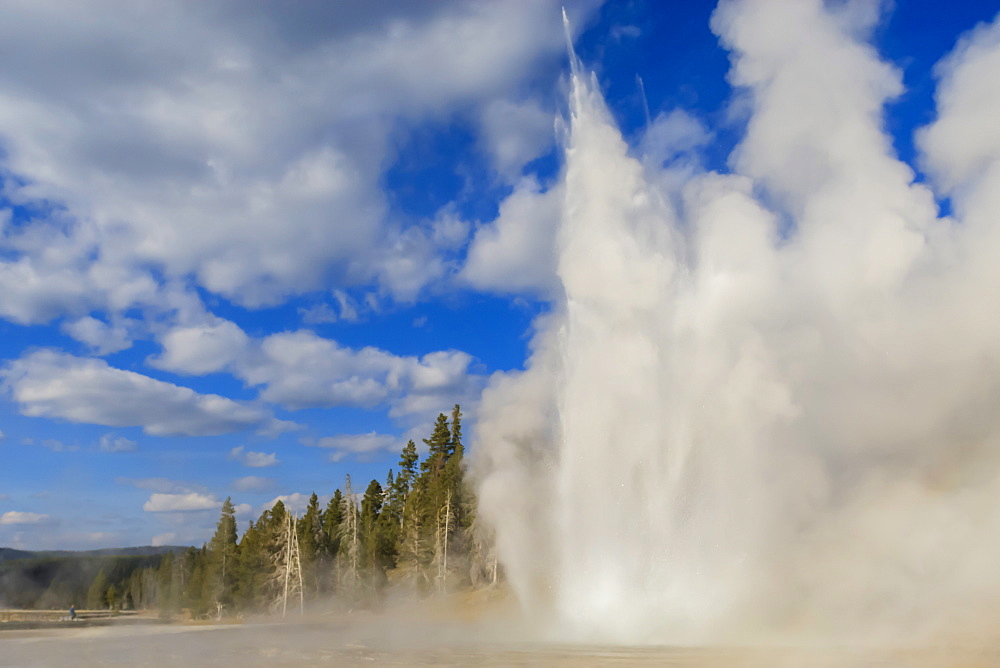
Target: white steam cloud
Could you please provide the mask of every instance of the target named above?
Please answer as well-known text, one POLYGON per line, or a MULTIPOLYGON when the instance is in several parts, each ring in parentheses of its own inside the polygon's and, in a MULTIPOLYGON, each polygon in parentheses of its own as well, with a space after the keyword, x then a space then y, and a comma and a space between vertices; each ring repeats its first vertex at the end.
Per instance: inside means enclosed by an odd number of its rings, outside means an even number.
MULTIPOLYGON (((746 92, 752 114, 728 176, 691 169, 683 181, 665 177, 672 165, 631 156, 594 83, 574 64, 557 255, 563 296, 537 327, 531 364, 525 372, 497 376, 484 394, 479 417, 481 511, 496 529, 498 554, 522 603, 554 622, 561 636, 618 641, 694 642, 792 632, 827 636, 934 633, 990 618, 1000 594, 1000 516, 996 504, 1000 488, 1000 322, 994 299, 1000 289, 1000 96, 1000 21, 976 29, 939 68, 938 119, 918 135, 926 168, 953 206, 954 217, 940 217, 932 190, 895 156, 883 123, 883 106, 902 92, 901 75, 862 40, 877 12, 863 2, 826 6, 819 0, 722 2, 711 26, 732 55, 731 82, 746 92)), ((689 147, 706 141, 705 129, 692 122, 689 147)))

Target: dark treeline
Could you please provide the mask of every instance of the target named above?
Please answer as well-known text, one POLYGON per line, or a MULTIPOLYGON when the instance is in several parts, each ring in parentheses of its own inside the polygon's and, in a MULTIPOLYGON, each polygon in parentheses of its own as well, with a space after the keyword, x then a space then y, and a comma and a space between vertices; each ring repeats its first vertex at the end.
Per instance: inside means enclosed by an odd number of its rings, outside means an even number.
POLYGON ((105 556, 93 552, 85 553, 61 552, 57 554, 22 552, 0 562, 0 607, 37 609, 67 608, 72 604, 82 606, 90 601, 98 608, 107 607, 109 593, 114 605, 124 608, 138 608, 149 602, 141 599, 141 592, 150 589, 142 584, 142 573, 158 568, 165 552, 184 548, 149 548, 150 554, 105 556), (98 583, 98 588, 91 593, 95 580, 103 580, 105 584, 98 583))
POLYGON ((324 508, 314 492, 302 517, 294 517, 280 500, 268 509, 239 536, 232 499, 225 500, 214 536, 204 546, 162 556, 157 564, 135 569, 127 574, 98 572, 88 590, 87 607, 157 608, 170 615, 187 608, 194 617, 269 610, 290 611, 313 601, 338 599, 346 605, 377 604, 389 586, 420 594, 496 582, 497 569, 492 550, 476 528, 476 499, 465 483, 460 408, 456 405, 450 416, 439 415, 427 444, 427 455, 421 462, 415 443, 410 440, 402 450, 397 471, 390 469, 384 483, 373 479, 359 495, 348 475, 343 488, 336 490, 324 508))

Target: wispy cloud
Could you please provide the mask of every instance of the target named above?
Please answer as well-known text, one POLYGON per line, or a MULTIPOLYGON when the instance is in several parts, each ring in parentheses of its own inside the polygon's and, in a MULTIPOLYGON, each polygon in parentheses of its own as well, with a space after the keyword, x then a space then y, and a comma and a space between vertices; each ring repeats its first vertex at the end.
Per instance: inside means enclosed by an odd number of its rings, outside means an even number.
POLYGON ((102 452, 112 453, 125 452, 135 452, 138 448, 136 442, 123 437, 115 437, 111 434, 106 434, 99 440, 99 447, 102 452))
POLYGON ((400 446, 400 438, 396 436, 371 432, 366 434, 347 434, 321 438, 315 441, 304 439, 302 444, 334 450, 329 456, 330 461, 337 462, 350 454, 361 458, 370 457, 378 453, 398 450, 400 446))
POLYGON ((267 453, 251 451, 245 451, 244 446, 237 446, 230 450, 229 455, 229 459, 242 462, 244 465, 253 468, 262 468, 271 467, 280 463, 275 453, 267 453))
POLYGON ((51 519, 49 515, 30 512, 9 511, 0 516, 0 525, 38 524, 47 522, 51 519))
POLYGON ((221 503, 214 496, 192 492, 184 494, 153 493, 143 506, 143 510, 147 512, 183 512, 215 509, 220 507, 221 503))
POLYGON ((218 395, 204 394, 133 372, 114 368, 103 360, 82 358, 51 350, 39 350, 8 364, 0 374, 24 416, 58 418, 73 422, 99 424, 116 427, 139 426, 147 433, 155 435, 210 435, 266 426, 274 418, 262 408, 236 402, 218 395))

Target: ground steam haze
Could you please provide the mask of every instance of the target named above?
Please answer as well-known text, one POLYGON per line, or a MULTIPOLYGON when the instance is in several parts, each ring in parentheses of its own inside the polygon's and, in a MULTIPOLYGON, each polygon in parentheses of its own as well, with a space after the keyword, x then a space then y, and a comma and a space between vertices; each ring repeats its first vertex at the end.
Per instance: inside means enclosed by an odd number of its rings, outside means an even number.
POLYGON ((551 314, 538 322, 531 363, 525 373, 497 376, 484 396, 479 425, 482 512, 495 528, 500 559, 525 608, 553 621, 554 636, 626 642, 715 642, 729 639, 926 637, 988 619, 1000 594, 1000 311, 1000 83, 1000 21, 973 30, 938 67, 937 118, 915 137, 930 184, 914 183, 914 171, 897 158, 884 125, 884 105, 903 92, 900 71, 883 61, 866 40, 879 17, 872 3, 754 0, 720 4, 711 25, 732 56, 730 80, 750 121, 725 175, 700 171, 684 150, 711 139, 691 118, 671 134, 655 121, 636 152, 628 149, 592 77, 574 61, 557 247, 562 296, 551 314), (942 216, 934 196, 950 199, 952 215, 942 216))

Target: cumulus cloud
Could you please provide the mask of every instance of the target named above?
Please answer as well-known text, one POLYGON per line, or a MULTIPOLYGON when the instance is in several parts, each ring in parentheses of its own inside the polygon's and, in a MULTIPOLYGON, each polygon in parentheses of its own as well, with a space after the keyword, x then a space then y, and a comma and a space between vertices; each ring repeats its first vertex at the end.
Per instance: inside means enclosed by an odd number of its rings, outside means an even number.
POLYGON ((643 133, 639 148, 643 160, 658 168, 708 143, 711 139, 711 134, 699 119, 680 109, 676 109, 666 113, 659 113, 643 133))
MULTIPOLYGON (((307 508, 312 494, 294 493, 287 495, 279 495, 263 505, 260 510, 271 509, 278 501, 282 502, 286 509, 294 514, 299 515, 303 513, 307 508)), ((323 500, 321 498, 320 502, 322 507, 323 500)))
POLYGON ((505 100, 497 100, 486 105, 482 113, 481 121, 483 132, 481 140, 491 156, 496 170, 510 181, 516 181, 520 176, 524 165, 546 153, 553 147, 555 138, 554 125, 555 115, 553 110, 543 109, 537 101, 527 100, 519 103, 505 100))
POLYGON ((990 74, 1000 63, 1000 21, 982 25, 961 38, 953 52, 937 66, 936 73, 940 80, 936 93, 938 119, 919 135, 920 144, 925 156, 925 164, 934 176, 936 182, 945 193, 952 193, 982 178, 992 178, 1000 148, 1000 130, 991 120, 992 110, 1000 108, 1000 88, 983 84, 990 79, 990 74))
MULTIPOLYGON (((106 351, 126 344, 126 336, 84 319, 95 309, 111 312, 163 299, 149 266, 170 280, 192 276, 199 286, 246 305, 273 304, 288 295, 322 288, 321 279, 335 271, 361 281, 382 275, 390 289, 406 297, 415 288, 412 268, 381 272, 386 208, 378 182, 387 157, 389 129, 440 116, 457 104, 474 105, 511 94, 524 76, 545 63, 553 66, 562 49, 558 2, 383 4, 345 11, 343 6, 316 4, 294 20, 280 7, 257 3, 251 10, 220 0, 192 8, 173 4, 127 8, 103 2, 84 10, 75 3, 6 5, 0 24, 1 56, 16 57, 21 66, 0 75, 0 119, 8 200, 59 202, 60 225, 41 225, 11 241, 15 256, 0 263, 3 315, 21 322, 42 322, 65 312, 79 318, 71 331, 106 351), (261 108, 259 99, 282 100, 261 108)), ((569 2, 571 13, 581 17, 592 11, 596 1, 569 2)), ((502 151, 523 160, 523 148, 502 151)))
POLYGON ((371 432, 366 434, 342 435, 321 438, 314 442, 306 441, 305 444, 334 450, 329 457, 330 461, 337 462, 350 455, 365 459, 383 451, 395 451, 400 449, 400 438, 395 436, 371 432))
POLYGON ((33 524, 37 524, 46 522, 50 519, 50 515, 30 512, 13 511, 9 511, 0 515, 0 525, 10 525, 33 524))
POLYGON ((137 450, 137 443, 124 437, 116 437, 111 434, 106 434, 99 440, 99 447, 102 452, 114 453, 123 452, 133 452, 137 450))
POLYGON ((211 495, 193 492, 179 494, 159 493, 153 493, 143 505, 143 510, 147 512, 182 512, 217 509, 221 506, 221 502, 211 495))
MULTIPOLYGON (((234 322, 218 321, 209 327, 181 327, 170 330, 162 339, 164 352, 151 362, 158 367, 181 373, 226 370, 252 387, 260 387, 260 399, 294 410, 311 407, 344 405, 371 407, 388 402, 395 415, 400 416, 427 410, 435 401, 438 408, 474 395, 482 379, 471 372, 472 357, 461 351, 438 351, 419 356, 399 356, 374 347, 352 349, 308 330, 283 332, 252 340, 234 322)), ((284 431, 295 429, 296 425, 271 420, 271 424, 284 431)))
POLYGON ((466 262, 459 276, 461 280, 480 290, 503 293, 530 293, 549 296, 556 287, 556 234, 560 222, 563 188, 557 186, 544 191, 534 178, 525 178, 519 182, 512 193, 501 203, 497 219, 480 227, 475 233, 467 254, 466 262))
POLYGON ((419 357, 402 357, 371 347, 353 350, 309 331, 279 333, 264 338, 254 359, 236 373, 252 386, 261 386, 260 396, 265 400, 292 408, 341 405, 372 406, 389 401, 402 413, 411 411, 410 401, 416 401, 421 397, 440 397, 458 394, 475 381, 467 372, 472 359, 468 354, 458 351, 447 351, 432 353, 419 357))
POLYGON ((39 350, 9 363, 3 370, 4 386, 18 404, 23 415, 34 417, 62 418, 73 422, 98 424, 115 427, 139 426, 150 435, 209 435, 267 426, 275 420, 264 409, 236 402, 220 396, 199 394, 190 389, 110 366, 104 360, 81 358, 49 350, 39 350))
POLYGON ((85 316, 76 320, 62 324, 62 330, 73 338, 89 346, 96 355, 105 355, 123 350, 131 346, 128 331, 123 325, 112 325, 99 320, 91 316, 85 316))
POLYGON ((168 533, 159 534, 152 537, 150 541, 151 546, 158 547, 171 545, 175 541, 176 537, 175 533, 168 532, 168 533))
POLYGON ((239 461, 246 466, 254 468, 260 468, 276 466, 279 462, 275 453, 267 453, 251 451, 245 451, 244 446, 237 446, 230 450, 229 457, 230 459, 239 461))
POLYGON ((307 307, 302 307, 297 310, 304 324, 324 324, 337 322, 338 318, 337 315, 328 303, 324 302, 307 307))
POLYGON ((167 331, 160 340, 164 350, 162 354, 149 360, 152 366, 183 374, 201 375, 224 370, 244 353, 249 340, 243 330, 229 320, 215 319, 213 323, 202 325, 180 326, 167 331))

